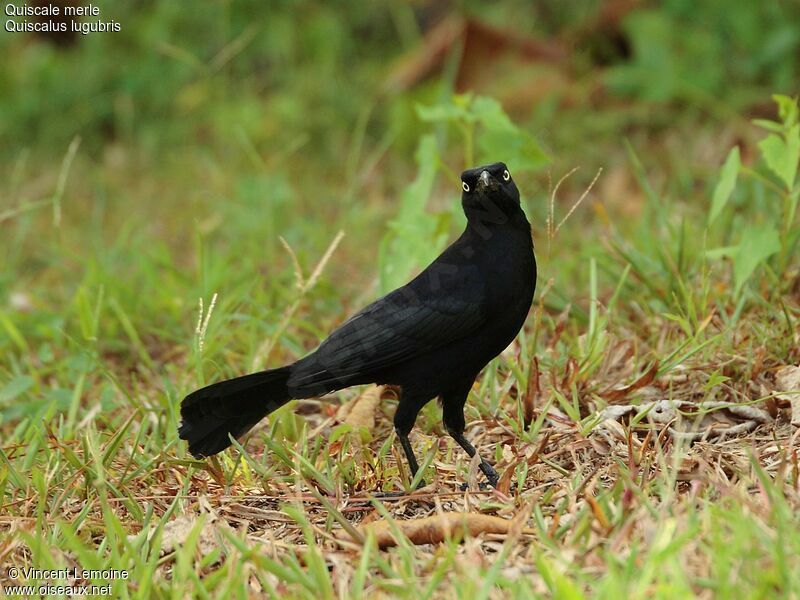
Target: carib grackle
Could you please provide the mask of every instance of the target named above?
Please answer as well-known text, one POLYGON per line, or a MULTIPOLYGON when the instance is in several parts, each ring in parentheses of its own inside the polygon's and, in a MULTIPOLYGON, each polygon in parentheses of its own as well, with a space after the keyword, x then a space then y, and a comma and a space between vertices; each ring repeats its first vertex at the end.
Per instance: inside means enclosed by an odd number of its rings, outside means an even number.
MULTIPOLYGON (((181 403, 180 438, 189 441, 189 452, 199 458, 219 453, 267 415, 292 399, 315 397, 351 386, 372 383, 397 385, 402 390, 393 423, 413 475, 419 468, 408 437, 420 409, 435 396, 442 400, 444 427, 471 458, 477 451, 464 436, 465 422, 463 408, 477 374, 512 341, 524 323, 535 291, 536 269, 530 225, 521 207, 519 192, 505 164, 497 163, 464 171, 461 176, 463 209, 468 223, 462 235, 412 281, 372 303, 342 324, 312 353, 290 365, 215 383, 189 394, 181 403)), ((483 459, 479 466, 492 486, 499 480, 496 470, 483 459)))

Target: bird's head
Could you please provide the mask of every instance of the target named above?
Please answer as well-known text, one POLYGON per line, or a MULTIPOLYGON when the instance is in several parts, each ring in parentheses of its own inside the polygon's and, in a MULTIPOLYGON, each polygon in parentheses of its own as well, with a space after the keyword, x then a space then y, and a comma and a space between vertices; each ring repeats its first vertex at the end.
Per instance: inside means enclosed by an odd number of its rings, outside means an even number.
POLYGON ((520 206, 520 196, 519 191, 505 163, 500 162, 467 170, 461 174, 462 196, 462 206, 469 221, 479 220, 486 224, 501 224, 524 215, 520 206))

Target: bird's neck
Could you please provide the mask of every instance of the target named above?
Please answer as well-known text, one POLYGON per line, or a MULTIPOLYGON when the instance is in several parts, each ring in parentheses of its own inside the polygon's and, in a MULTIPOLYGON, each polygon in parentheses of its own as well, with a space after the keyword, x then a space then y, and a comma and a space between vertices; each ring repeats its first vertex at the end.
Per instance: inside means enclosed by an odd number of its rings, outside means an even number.
POLYGON ((521 208, 517 207, 513 210, 495 211, 488 211, 481 208, 475 209, 465 209, 465 213, 467 218, 467 230, 470 234, 480 238, 487 239, 491 237, 497 232, 504 229, 520 230, 530 232, 531 226, 525 214, 521 208))

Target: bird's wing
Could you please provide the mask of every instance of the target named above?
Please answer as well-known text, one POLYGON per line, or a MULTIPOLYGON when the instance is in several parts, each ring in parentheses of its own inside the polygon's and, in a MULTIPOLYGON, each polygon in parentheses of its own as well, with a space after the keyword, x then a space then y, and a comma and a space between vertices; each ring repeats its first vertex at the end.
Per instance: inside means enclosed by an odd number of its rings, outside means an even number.
POLYGON ((487 321, 483 304, 485 293, 483 281, 477 268, 461 265, 456 272, 431 272, 430 268, 409 284, 379 299, 349 319, 331 334, 313 354, 297 363, 289 381, 290 388, 341 383, 364 376, 429 352, 475 332, 487 321))

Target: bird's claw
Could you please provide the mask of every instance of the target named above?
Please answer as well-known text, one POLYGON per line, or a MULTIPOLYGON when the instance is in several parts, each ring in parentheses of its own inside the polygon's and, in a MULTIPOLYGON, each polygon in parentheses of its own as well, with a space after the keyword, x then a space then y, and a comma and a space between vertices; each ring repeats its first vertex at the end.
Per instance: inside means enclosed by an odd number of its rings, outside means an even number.
POLYGON ((479 466, 482 471, 486 477, 488 482, 491 486, 496 488, 499 481, 499 476, 495 469, 486 461, 482 461, 479 466))
MULTIPOLYGON (((499 481, 499 476, 492 466, 485 462, 480 464, 480 467, 486 477, 487 481, 478 483, 479 490, 486 490, 492 488, 497 488, 499 481)), ((469 486, 465 481, 460 487, 461 491, 466 491, 469 486)))
MULTIPOLYGON (((482 491, 488 490, 492 488, 496 488, 496 483, 488 482, 478 482, 478 489, 482 491)), ((459 486, 460 491, 466 491, 469 489, 469 485, 466 481, 459 486)))

